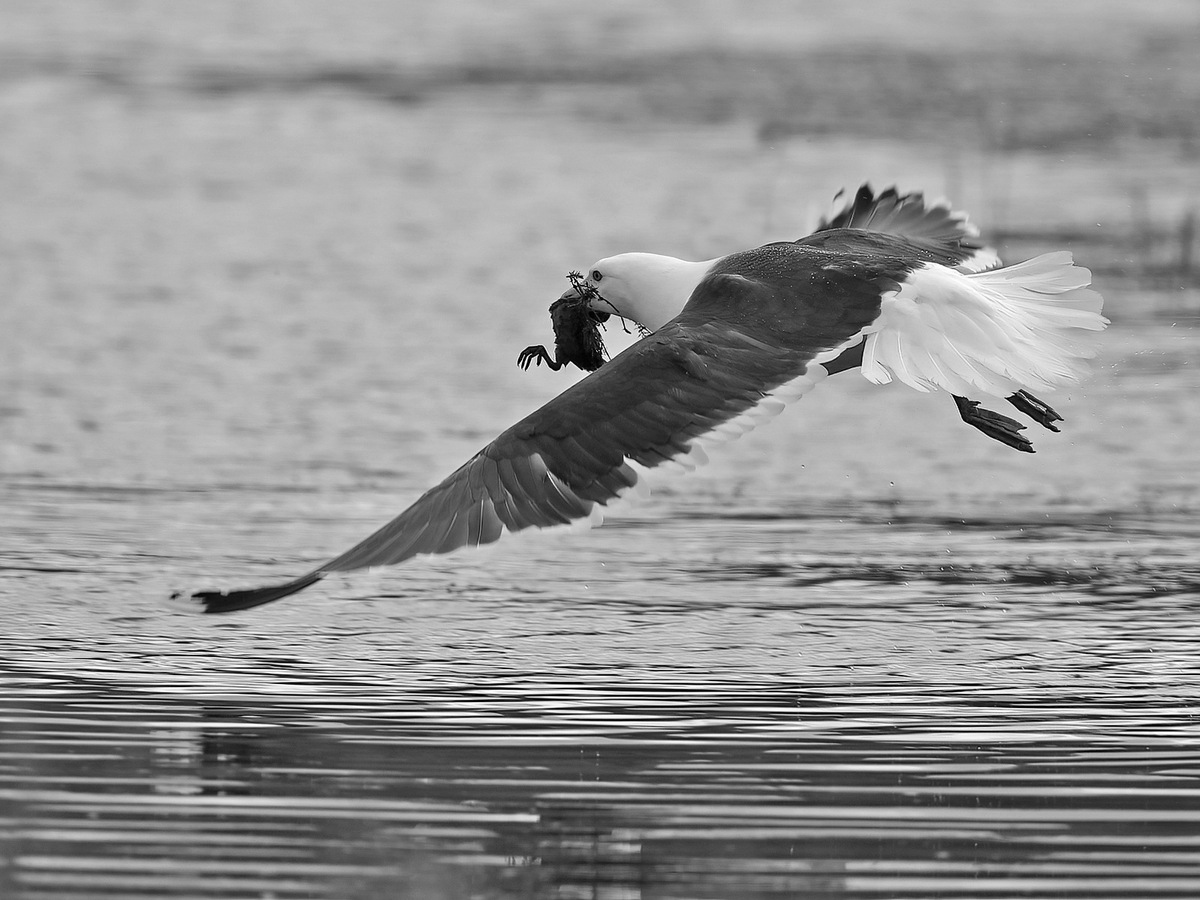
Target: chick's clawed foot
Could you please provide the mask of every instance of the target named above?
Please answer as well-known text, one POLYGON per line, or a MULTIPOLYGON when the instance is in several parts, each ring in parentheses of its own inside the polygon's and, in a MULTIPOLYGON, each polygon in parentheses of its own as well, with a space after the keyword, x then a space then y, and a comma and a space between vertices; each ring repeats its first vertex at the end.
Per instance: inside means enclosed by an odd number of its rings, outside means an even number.
POLYGON ((525 349, 518 354, 517 365, 523 370, 527 370, 532 363, 540 365, 544 362, 552 371, 558 371, 563 365, 552 358, 543 345, 533 345, 525 349))

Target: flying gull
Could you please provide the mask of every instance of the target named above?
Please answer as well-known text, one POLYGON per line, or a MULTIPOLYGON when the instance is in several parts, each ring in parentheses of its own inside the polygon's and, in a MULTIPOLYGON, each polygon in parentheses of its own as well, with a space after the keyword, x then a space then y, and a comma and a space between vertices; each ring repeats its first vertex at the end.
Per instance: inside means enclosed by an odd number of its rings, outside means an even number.
POLYGON ((555 305, 591 313, 590 322, 613 314, 640 326, 648 334, 610 361, 580 350, 569 330, 589 323, 556 318, 556 355, 534 346, 521 353, 520 364, 585 362, 596 370, 505 431, 391 521, 348 551, 295 580, 268 587, 192 594, 210 614, 249 608, 299 592, 332 572, 396 564, 417 555, 445 553, 495 541, 507 532, 600 520, 604 508, 633 489, 646 470, 671 462, 702 461, 705 443, 741 433, 834 374, 857 367, 871 383, 900 381, 919 391, 949 391, 964 421, 1017 450, 1033 451, 1019 421, 980 407, 974 396, 1002 398, 1053 432, 1061 416, 1033 394, 1078 381, 1095 349, 1095 334, 1106 326, 1100 294, 1088 289, 1090 272, 1059 251, 1003 268, 964 215, 915 193, 874 192, 866 185, 844 207, 798 241, 773 243, 698 263, 639 251, 601 259, 555 305))

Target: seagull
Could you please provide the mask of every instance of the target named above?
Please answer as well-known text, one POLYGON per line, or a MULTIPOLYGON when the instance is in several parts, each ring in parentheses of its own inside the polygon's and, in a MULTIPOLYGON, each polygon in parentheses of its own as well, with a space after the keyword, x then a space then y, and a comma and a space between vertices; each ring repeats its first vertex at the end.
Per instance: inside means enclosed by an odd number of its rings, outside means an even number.
MULTIPOLYGON (((305 589, 330 573, 397 564, 415 556, 492 543, 508 532, 600 521, 605 508, 637 487, 647 471, 668 463, 702 463, 706 444, 742 433, 837 373, 857 369, 871 383, 901 382, 921 392, 948 391, 963 420, 1010 447, 1032 452, 1019 421, 980 407, 977 396, 1003 399, 1051 431, 1058 431, 1059 414, 1033 394, 1080 381, 1096 348, 1095 334, 1106 327, 1100 294, 1088 288, 1092 275, 1061 250, 1005 267, 963 214, 914 192, 874 191, 865 184, 848 203, 800 240, 773 243, 700 262, 642 252, 623 253, 596 261, 559 302, 585 295, 597 318, 614 314, 647 332, 637 342, 510 427, 383 527, 339 556, 288 582, 250 589, 198 591, 191 596, 212 614, 262 605, 305 589)), ((519 362, 567 363, 538 347, 522 352, 519 362)))

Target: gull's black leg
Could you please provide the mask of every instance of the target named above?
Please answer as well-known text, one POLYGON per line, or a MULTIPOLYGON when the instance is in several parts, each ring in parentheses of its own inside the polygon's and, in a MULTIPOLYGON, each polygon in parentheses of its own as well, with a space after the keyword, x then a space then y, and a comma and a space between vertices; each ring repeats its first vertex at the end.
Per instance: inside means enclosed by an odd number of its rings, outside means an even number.
POLYGON ((860 343, 844 351, 837 357, 824 365, 829 375, 831 375, 862 365, 865 342, 860 343))
POLYGON ((535 345, 525 348, 518 356, 517 365, 523 370, 527 370, 530 365, 535 362, 539 365, 544 362, 553 372, 558 370, 564 365, 551 358, 543 345, 535 345))
POLYGON ((1033 453, 1034 449, 1030 441, 1019 434, 1026 427, 1011 418, 981 407, 978 402, 954 394, 954 399, 963 421, 978 429, 988 436, 1019 451, 1033 453))
POLYGON ((1047 404, 1023 389, 1007 398, 1009 402, 1022 412, 1049 430, 1056 432, 1060 430, 1053 422, 1063 421, 1063 417, 1047 404))

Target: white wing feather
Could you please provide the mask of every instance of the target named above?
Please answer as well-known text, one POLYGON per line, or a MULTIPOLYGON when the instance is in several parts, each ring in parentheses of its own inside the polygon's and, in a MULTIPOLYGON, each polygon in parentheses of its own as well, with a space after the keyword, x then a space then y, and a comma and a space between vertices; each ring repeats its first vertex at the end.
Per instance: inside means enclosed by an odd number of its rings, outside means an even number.
POLYGON ((883 298, 876 330, 866 338, 862 372, 871 382, 886 383, 895 378, 921 391, 941 388, 959 395, 986 394, 1003 397, 1022 389, 1046 390, 1079 380, 1096 349, 1095 335, 1109 323, 1101 314, 1102 297, 1088 288, 1092 277, 1086 268, 1074 266, 1070 252, 1055 252, 1011 266, 967 275, 933 263, 916 269, 897 290, 883 298))

